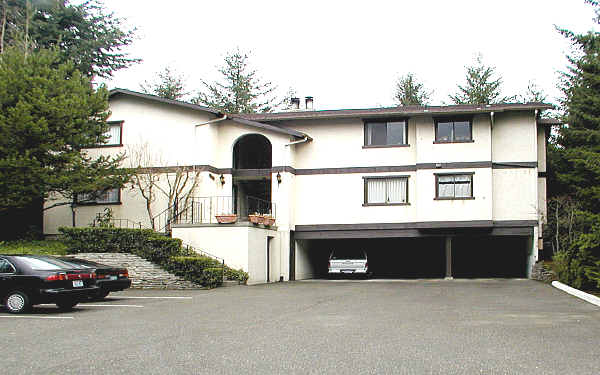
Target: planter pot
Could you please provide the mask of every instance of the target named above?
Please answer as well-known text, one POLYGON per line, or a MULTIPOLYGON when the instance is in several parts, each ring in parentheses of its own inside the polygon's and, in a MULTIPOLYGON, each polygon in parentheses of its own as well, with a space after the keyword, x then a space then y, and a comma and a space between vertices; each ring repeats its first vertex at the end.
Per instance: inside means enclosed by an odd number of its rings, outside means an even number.
POLYGON ((222 224, 226 224, 235 223, 237 220, 237 215, 235 214, 228 214, 224 215, 215 215, 215 217, 218 223, 222 224))
POLYGON ((271 226, 275 224, 275 218, 271 217, 264 217, 263 225, 264 224, 266 226, 271 226))
POLYGON ((264 218, 262 215, 258 215, 252 214, 248 216, 250 222, 254 224, 263 224, 264 220, 264 218))

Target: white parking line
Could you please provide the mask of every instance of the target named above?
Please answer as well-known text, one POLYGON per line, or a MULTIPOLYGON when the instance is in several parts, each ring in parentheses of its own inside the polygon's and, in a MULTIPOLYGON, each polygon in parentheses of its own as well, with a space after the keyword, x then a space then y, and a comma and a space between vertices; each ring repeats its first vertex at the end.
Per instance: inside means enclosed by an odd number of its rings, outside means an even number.
POLYGON ((35 319, 74 319, 74 317, 66 317, 62 316, 58 317, 52 316, 36 316, 16 315, 0 315, 0 318, 16 318, 35 319))
MULTIPOLYGON (((117 305, 113 304, 89 304, 83 303, 85 304, 79 304, 76 306, 77 308, 84 307, 129 307, 142 308, 145 306, 137 305, 125 305, 121 304, 117 305)), ((53 306, 53 304, 40 304, 40 306, 53 306)))
MULTIPOLYGON (((122 299, 192 299, 192 297, 185 297, 165 296, 159 296, 161 297, 153 296, 125 296, 117 295, 119 296, 114 296, 115 298, 122 299)), ((108 301, 112 298, 107 298, 108 301)))
POLYGON ((137 305, 125 305, 121 304, 117 305, 111 304, 112 305, 104 304, 79 304, 78 307, 129 307, 142 308, 145 306, 137 305))

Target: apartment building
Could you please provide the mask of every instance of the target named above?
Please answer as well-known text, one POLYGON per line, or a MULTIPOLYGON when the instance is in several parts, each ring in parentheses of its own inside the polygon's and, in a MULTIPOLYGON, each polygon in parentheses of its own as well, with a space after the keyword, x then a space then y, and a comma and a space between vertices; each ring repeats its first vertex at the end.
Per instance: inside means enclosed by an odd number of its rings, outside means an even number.
POLYGON ((527 277, 541 247, 541 233, 546 214, 546 142, 549 123, 539 118, 539 112, 552 107, 542 103, 481 105, 419 106, 347 110, 312 110, 312 98, 306 97, 306 108, 277 113, 230 115, 204 107, 116 88, 110 93, 111 126, 109 143, 87 152, 109 154, 149 149, 155 171, 163 176, 160 183, 168 185, 177 169, 192 173, 196 181, 193 190, 170 205, 164 193, 152 201, 153 217, 146 211, 146 202, 136 188, 130 186, 107 192, 93 202, 47 210, 44 221, 46 235, 56 233, 59 226, 89 225, 104 208, 111 207, 114 217, 165 232, 205 251, 225 259, 227 264, 247 270, 253 283, 321 277, 326 273, 329 254, 335 248, 357 248, 368 252, 370 269, 380 277, 527 277), (236 214, 235 223, 219 224, 216 216, 236 214), (250 222, 258 215, 275 221, 267 225, 250 222))

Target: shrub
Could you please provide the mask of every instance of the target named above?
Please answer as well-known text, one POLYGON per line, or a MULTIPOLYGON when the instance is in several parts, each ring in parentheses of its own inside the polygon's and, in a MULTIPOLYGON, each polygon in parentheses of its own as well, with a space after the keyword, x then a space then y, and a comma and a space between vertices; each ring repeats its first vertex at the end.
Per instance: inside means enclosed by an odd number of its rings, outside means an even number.
POLYGON ((203 270, 211 268, 218 268, 222 274, 222 265, 219 261, 207 257, 197 256, 176 256, 170 258, 167 265, 167 269, 176 275, 181 276, 190 281, 207 286, 203 282, 203 270))
POLYGON ((242 269, 236 270, 226 266, 225 269, 225 278, 228 280, 233 280, 237 281, 242 284, 246 284, 247 281, 249 277, 248 273, 246 272, 242 269))
POLYGON ((68 252, 72 254, 81 253, 132 253, 159 265, 163 268, 190 281, 212 288, 222 284, 223 272, 223 266, 220 261, 207 257, 198 255, 192 250, 181 246, 181 240, 163 236, 149 229, 136 229, 104 227, 98 227, 76 228, 64 227, 59 229, 64 235, 66 244, 69 248, 68 252), (215 272, 211 271, 205 274, 208 269, 217 270, 221 281, 215 281, 215 272))
POLYGON ((223 268, 207 268, 203 270, 201 277, 202 281, 201 284, 209 288, 213 288, 222 285, 223 277, 223 268))

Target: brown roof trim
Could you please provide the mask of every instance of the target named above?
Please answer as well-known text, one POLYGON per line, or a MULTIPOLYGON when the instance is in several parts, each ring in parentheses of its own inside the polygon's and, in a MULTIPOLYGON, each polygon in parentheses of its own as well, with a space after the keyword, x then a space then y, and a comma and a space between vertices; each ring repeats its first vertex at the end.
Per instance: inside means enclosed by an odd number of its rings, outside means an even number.
POLYGON ((116 88, 109 91, 109 99, 119 94, 132 96, 149 100, 178 106, 191 109, 210 113, 216 115, 221 115, 221 113, 217 111, 210 108, 190 103, 175 100, 167 99, 154 95, 146 94, 133 91, 125 89, 116 88))
POLYGON ((274 125, 266 124, 260 122, 244 119, 246 118, 238 117, 241 115, 230 116, 229 118, 231 121, 253 127, 270 131, 281 134, 289 135, 294 137, 301 138, 306 138, 312 140, 308 135, 292 129, 282 128, 274 125))
POLYGON ((510 111, 541 110, 554 109, 552 105, 539 102, 533 103, 517 103, 466 105, 434 106, 405 106, 381 108, 359 109, 326 110, 314 111, 295 111, 272 113, 243 114, 237 115, 249 120, 264 121, 307 120, 333 118, 374 118, 388 116, 440 115, 471 114, 510 111))
POLYGON ((550 118, 541 118, 537 120, 537 124, 540 125, 545 126, 549 126, 562 125, 565 123, 564 122, 558 119, 550 118))

